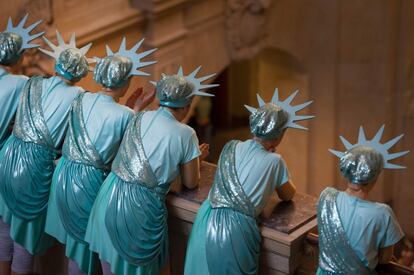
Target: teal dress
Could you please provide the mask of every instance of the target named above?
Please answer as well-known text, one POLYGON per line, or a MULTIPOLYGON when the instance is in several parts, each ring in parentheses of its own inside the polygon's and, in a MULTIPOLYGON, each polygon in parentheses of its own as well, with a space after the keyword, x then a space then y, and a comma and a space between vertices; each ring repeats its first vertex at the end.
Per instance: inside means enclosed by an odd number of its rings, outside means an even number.
POLYGON ((194 132, 191 128, 177 121, 168 109, 161 107, 156 111, 138 113, 130 122, 121 145, 112 166, 111 172, 103 184, 93 206, 88 225, 85 239, 90 244, 90 249, 98 253, 101 260, 106 261, 110 264, 112 273, 126 275, 149 274, 158 274, 168 258, 168 241, 167 212, 165 200, 170 185, 179 174, 180 165, 188 162, 199 156, 198 141, 194 132))
POLYGON ((375 274, 375 268, 378 263, 378 253, 381 248, 392 246, 402 239, 404 235, 391 208, 384 204, 363 200, 339 191, 333 188, 329 187, 321 193, 318 205, 318 220, 319 242, 320 253, 319 258, 319 268, 316 274, 375 274))
POLYGON ((50 185, 54 168, 54 164, 67 124, 67 118, 72 101, 82 90, 78 87, 69 86, 61 79, 57 77, 46 79, 39 77, 32 77, 24 87, 16 115, 16 119, 12 134, 8 139, 0 152, 0 177, 4 180, 0 181, 0 214, 5 222, 11 225, 10 234, 13 240, 21 245, 32 254, 43 254, 52 243, 52 238, 43 232, 45 224, 50 185))
POLYGON ((10 136, 12 128, 12 123, 14 119, 18 104, 21 92, 28 78, 25 76, 19 75, 15 75, 8 73, 4 68, 0 68, 0 131, 0 150, 9 136, 10 136))
POLYGON ((207 200, 202 204, 197 214, 190 237, 187 249, 184 274, 258 274, 261 235, 255 218, 260 214, 270 195, 289 180, 289 174, 282 158, 277 154, 267 152, 260 144, 253 140, 248 140, 244 142, 231 141, 225 145, 220 157, 213 185, 207 200))
POLYGON ((110 96, 99 93, 82 93, 73 103, 69 121, 69 126, 63 147, 63 155, 58 164, 53 176, 49 200, 48 212, 46 222, 45 231, 65 245, 66 256, 76 261, 81 270, 85 272, 92 271, 93 267, 93 256, 84 240, 86 228, 92 206, 101 185, 105 179, 121 142, 126 127, 134 112, 127 107, 116 103, 110 96))

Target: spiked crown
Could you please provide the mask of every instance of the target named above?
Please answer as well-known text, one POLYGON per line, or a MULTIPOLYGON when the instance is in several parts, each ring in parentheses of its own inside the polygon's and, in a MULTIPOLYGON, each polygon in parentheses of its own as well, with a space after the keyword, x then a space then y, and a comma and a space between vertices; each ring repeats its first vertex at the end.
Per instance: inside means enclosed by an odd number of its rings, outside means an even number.
POLYGON ((201 66, 198 67, 188 75, 184 75, 183 68, 180 66, 178 71, 176 75, 170 75, 162 74, 162 79, 157 82, 151 81, 152 84, 157 87, 157 96, 160 100, 160 104, 165 106, 177 108, 184 107, 188 105, 191 101, 194 96, 215 96, 212 94, 208 93, 201 91, 201 90, 219 86, 219 84, 201 84, 205 81, 216 75, 215 73, 204 76, 198 78, 196 77, 197 73, 201 70, 201 66))

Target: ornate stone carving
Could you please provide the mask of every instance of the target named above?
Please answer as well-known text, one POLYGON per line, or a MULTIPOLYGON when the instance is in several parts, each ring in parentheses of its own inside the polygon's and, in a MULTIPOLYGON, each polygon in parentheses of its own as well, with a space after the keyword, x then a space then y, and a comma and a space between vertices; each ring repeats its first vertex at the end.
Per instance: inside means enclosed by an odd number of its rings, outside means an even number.
POLYGON ((230 56, 233 60, 240 60, 252 58, 255 55, 263 48, 264 44, 266 16, 266 12, 269 8, 273 0, 227 0, 226 14, 227 16, 227 28, 228 48, 230 56))

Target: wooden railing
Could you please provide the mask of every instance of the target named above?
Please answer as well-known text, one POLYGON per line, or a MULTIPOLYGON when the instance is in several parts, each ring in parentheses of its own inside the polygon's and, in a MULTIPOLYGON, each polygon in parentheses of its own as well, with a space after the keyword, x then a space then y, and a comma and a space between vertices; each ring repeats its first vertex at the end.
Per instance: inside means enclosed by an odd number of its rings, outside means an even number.
MULTIPOLYGON (((414 273, 414 269, 404 266, 395 262, 392 261, 387 264, 381 264, 377 266, 376 271, 380 274, 386 274, 405 275, 413 275, 414 273)), ((318 235, 314 233, 308 233, 307 238, 307 240, 309 244, 317 246, 318 244, 318 235)))

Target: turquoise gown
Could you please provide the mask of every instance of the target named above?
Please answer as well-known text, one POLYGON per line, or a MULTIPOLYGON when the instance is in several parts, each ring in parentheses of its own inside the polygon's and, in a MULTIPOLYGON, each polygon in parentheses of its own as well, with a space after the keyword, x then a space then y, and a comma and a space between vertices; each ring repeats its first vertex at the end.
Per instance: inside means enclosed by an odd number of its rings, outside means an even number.
POLYGON ((8 138, 0 153, 0 194, 0 214, 5 222, 11 225, 10 234, 13 240, 21 245, 32 254, 43 254, 52 243, 52 238, 43 232, 45 224, 50 185, 54 168, 54 162, 66 131, 68 114, 72 102, 82 90, 78 87, 68 85, 60 77, 52 77, 48 79, 40 77, 32 77, 23 88, 21 99, 18 108, 12 135, 8 138))
POLYGON ((349 195, 345 192, 341 192, 333 188, 328 187, 321 193, 318 205, 318 220, 319 242, 320 253, 319 254, 319 268, 316 274, 375 274, 375 268, 378 263, 378 253, 380 249, 393 245, 402 239, 404 235, 391 208, 385 204, 363 200, 349 195))
POLYGON ((92 206, 101 185, 110 171, 110 166, 117 152, 127 125, 133 115, 133 111, 127 107, 116 103, 110 96, 100 93, 82 93, 74 102, 70 116, 68 130, 63 147, 62 157, 59 162, 53 176, 49 200, 48 212, 46 222, 45 231, 67 247, 65 247, 66 256, 76 261, 80 269, 86 272, 93 270, 93 256, 84 240, 86 228, 92 206))
POLYGON ((0 132, 0 150, 9 136, 10 136, 12 128, 12 124, 17 108, 21 92, 28 78, 26 76, 10 74, 4 69, 0 67, 0 132))
POLYGON ((193 129, 177 121, 168 109, 161 107, 156 111, 138 113, 129 124, 109 175, 103 184, 93 206, 88 225, 85 239, 90 244, 90 249, 98 253, 101 260, 107 261, 111 266, 111 271, 116 274, 130 275, 147 274, 158 274, 168 258, 168 241, 167 212, 165 200, 170 185, 179 174, 180 165, 188 162, 196 158, 200 155, 197 138, 193 129))
POLYGON ((207 199, 201 206, 197 214, 190 237, 187 248, 184 274, 215 274, 257 274, 258 272, 261 236, 256 219, 261 212, 272 193, 278 188, 289 181, 289 174, 285 164, 280 155, 268 152, 257 142, 253 140, 242 142, 233 140, 226 144, 221 154, 214 182, 207 199))

